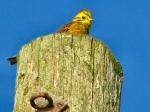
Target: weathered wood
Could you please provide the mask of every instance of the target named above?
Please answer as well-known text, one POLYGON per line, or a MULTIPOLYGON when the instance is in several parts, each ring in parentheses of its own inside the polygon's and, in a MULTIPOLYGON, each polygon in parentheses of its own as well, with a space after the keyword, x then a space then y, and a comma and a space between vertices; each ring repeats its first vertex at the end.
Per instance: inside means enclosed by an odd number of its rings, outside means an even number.
POLYGON ((55 102, 61 100, 68 103, 69 108, 64 112, 119 112, 121 96, 121 91, 123 76, 122 68, 119 62, 115 58, 108 47, 102 42, 92 37, 87 35, 77 36, 73 36, 69 34, 53 34, 45 36, 36 39, 22 47, 18 57, 18 75, 16 85, 16 96, 15 103, 14 112, 35 112, 35 110, 30 103, 30 99, 35 93, 46 92, 50 95, 55 102))

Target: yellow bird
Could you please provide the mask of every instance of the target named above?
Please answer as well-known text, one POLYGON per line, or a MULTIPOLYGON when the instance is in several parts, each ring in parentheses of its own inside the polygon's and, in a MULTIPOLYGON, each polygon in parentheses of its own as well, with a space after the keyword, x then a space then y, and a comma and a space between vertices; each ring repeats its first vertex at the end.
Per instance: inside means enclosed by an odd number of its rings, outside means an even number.
MULTIPOLYGON (((73 18, 72 22, 69 23, 65 25, 57 31, 60 33, 65 33, 76 34, 74 35, 79 34, 89 34, 89 31, 92 24, 93 19, 92 14, 89 10, 86 9, 82 10, 73 18)), ((17 62, 17 56, 13 56, 13 57, 8 58, 8 62, 9 60, 11 65, 18 63, 17 62)))
POLYGON ((84 9, 80 11, 79 12, 73 19, 72 22, 69 23, 65 25, 57 31, 60 33, 64 33, 77 34, 89 34, 89 31, 91 27, 93 19, 92 13, 88 10, 86 9, 84 9))

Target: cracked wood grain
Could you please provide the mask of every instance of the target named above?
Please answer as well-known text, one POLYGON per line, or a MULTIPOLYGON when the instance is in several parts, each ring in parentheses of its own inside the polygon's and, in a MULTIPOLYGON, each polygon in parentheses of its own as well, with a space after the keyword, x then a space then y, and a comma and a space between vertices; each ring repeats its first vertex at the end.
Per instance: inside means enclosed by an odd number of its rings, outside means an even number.
POLYGON ((52 96, 52 99, 56 99, 54 101, 62 100, 68 104, 69 108, 63 111, 68 112, 119 112, 120 106, 123 73, 121 65, 118 61, 114 56, 109 48, 102 42, 93 37, 87 35, 75 36, 68 34, 63 34, 58 33, 54 34, 48 35, 40 37, 23 46, 19 53, 18 60, 19 58, 18 69, 18 74, 16 84, 16 94, 15 101, 14 112, 33 112, 37 111, 30 105, 30 99, 33 94, 40 91, 41 92, 45 91, 52 96))

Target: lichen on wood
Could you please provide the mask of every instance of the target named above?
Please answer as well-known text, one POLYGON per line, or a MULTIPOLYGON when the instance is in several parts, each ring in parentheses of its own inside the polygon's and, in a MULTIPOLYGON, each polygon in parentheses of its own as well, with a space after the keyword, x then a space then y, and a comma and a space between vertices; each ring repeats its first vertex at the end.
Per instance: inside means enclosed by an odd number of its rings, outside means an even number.
POLYGON ((30 103, 30 99, 34 93, 42 91, 47 91, 54 99, 54 103, 57 98, 62 100, 68 103, 69 108, 64 112, 119 112, 120 107, 121 93, 122 84, 123 76, 122 68, 120 64, 116 59, 109 48, 102 42, 91 36, 87 35, 83 35, 77 36, 69 34, 64 34, 56 33, 40 37, 23 46, 19 53, 18 58, 18 75, 16 85, 16 94, 14 112, 35 112, 35 109, 31 107, 30 103))

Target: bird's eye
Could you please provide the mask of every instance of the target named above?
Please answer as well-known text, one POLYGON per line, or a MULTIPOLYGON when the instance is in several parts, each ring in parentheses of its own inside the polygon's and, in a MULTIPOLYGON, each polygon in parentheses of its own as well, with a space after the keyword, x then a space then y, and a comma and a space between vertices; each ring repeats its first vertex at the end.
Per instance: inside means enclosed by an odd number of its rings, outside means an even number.
POLYGON ((85 16, 82 16, 82 19, 85 19, 85 16))

